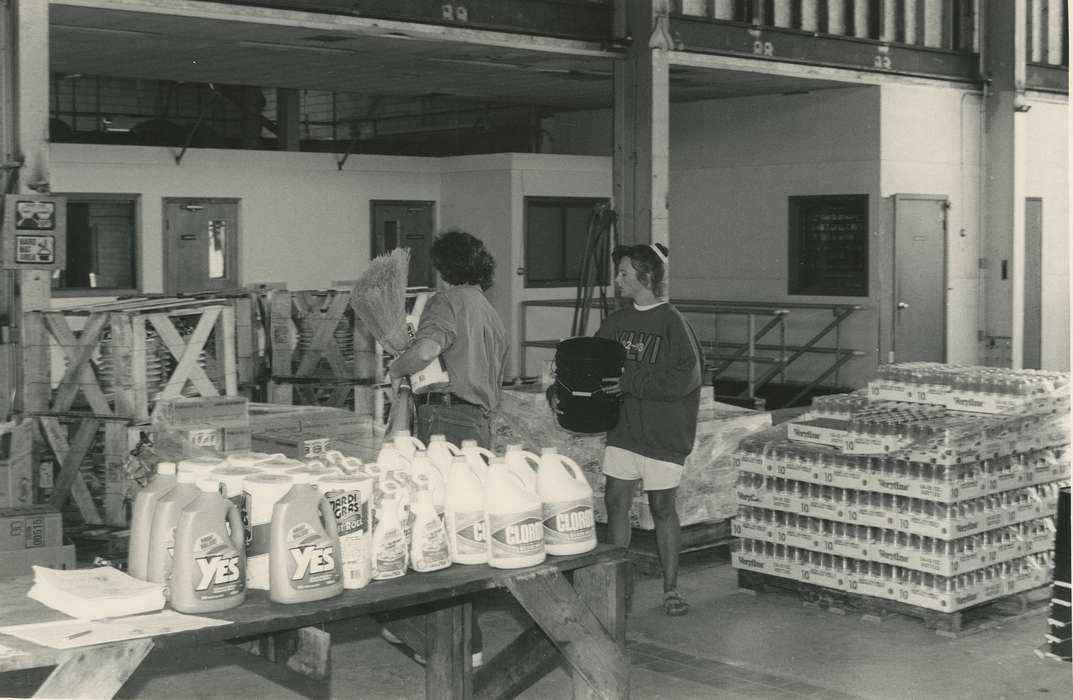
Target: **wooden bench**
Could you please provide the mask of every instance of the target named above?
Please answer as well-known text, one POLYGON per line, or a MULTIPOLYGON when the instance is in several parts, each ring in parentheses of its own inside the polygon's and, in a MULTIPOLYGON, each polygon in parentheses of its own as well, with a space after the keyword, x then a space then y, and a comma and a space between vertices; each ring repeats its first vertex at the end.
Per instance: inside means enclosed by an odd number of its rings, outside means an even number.
MULTIPOLYGON (((516 570, 499 570, 484 566, 455 566, 429 574, 413 573, 319 602, 289 605, 271 603, 265 591, 251 591, 242 606, 210 616, 233 624, 148 638, 61 651, 0 634, 0 672, 55 666, 35 697, 112 697, 153 648, 162 649, 227 641, 305 675, 324 680, 330 677, 327 652, 331 637, 318 626, 359 616, 388 616, 387 626, 426 658, 425 696, 441 698, 512 698, 556 666, 563 657, 572 669, 575 698, 621 698, 629 696, 628 656, 625 651, 625 591, 627 568, 624 549, 602 544, 588 554, 549 558, 542 565, 516 570), (474 673, 469 652, 472 596, 498 587, 508 590, 533 620, 533 624, 474 673)), ((25 597, 32 581, 27 577, 0 580, 0 618, 8 625, 64 619, 64 615, 25 597)))

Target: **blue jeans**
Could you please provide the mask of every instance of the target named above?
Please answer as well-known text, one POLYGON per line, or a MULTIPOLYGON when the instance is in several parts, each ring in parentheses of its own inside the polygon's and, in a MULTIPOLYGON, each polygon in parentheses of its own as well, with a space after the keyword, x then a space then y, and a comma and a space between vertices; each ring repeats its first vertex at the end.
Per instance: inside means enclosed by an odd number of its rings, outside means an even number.
MULTIPOLYGON (((418 403, 417 416, 414 425, 414 435, 427 445, 430 435, 443 434, 447 441, 459 447, 464 439, 475 439, 480 447, 491 449, 491 413, 479 406, 458 403, 450 405, 418 403)), ((473 604, 471 646, 471 650, 475 653, 483 650, 483 634, 477 618, 478 606, 477 599, 475 595, 470 599, 473 604)))
POLYGON ((430 436, 434 434, 443 434, 448 442, 460 447, 464 439, 474 439, 482 447, 491 449, 491 413, 478 406, 457 403, 452 405, 430 404, 419 404, 417 408, 417 416, 414 427, 416 437, 427 444, 430 436))

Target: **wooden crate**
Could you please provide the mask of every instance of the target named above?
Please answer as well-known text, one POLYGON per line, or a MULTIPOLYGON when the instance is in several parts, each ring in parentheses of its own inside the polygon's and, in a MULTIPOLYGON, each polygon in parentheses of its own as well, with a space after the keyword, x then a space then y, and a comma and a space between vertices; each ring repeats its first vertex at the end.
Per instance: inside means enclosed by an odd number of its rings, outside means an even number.
POLYGON ((236 338, 236 305, 227 299, 162 299, 135 300, 52 311, 27 312, 24 321, 33 327, 29 336, 39 339, 39 345, 24 346, 24 357, 60 349, 66 360, 66 372, 57 380, 50 376, 49 367, 36 362, 24 362, 27 389, 33 394, 52 395, 46 407, 29 407, 37 412, 60 414, 75 411, 94 416, 123 418, 135 422, 147 421, 154 398, 172 398, 191 394, 205 396, 238 395, 238 344, 236 338), (175 361, 161 378, 156 394, 151 387, 149 369, 158 361, 162 369, 166 363, 148 349, 151 344, 159 345, 161 352, 175 361), (99 381, 105 357, 110 364, 112 383, 107 393, 99 381), (176 324, 194 328, 186 338, 180 333, 176 324))
POLYGON ((146 424, 136 425, 123 418, 110 417, 62 415, 39 415, 35 417, 42 438, 40 464, 54 475, 48 504, 57 510, 63 510, 72 499, 84 523, 125 526, 128 519, 128 505, 141 487, 131 479, 127 468, 133 452, 138 449, 142 440, 148 437, 150 426, 146 424))
POLYGON ((270 290, 268 294, 271 379, 268 386, 267 397, 271 403, 347 407, 359 413, 372 413, 373 393, 371 387, 378 377, 378 354, 375 342, 359 323, 350 305, 350 287, 317 290, 270 290))

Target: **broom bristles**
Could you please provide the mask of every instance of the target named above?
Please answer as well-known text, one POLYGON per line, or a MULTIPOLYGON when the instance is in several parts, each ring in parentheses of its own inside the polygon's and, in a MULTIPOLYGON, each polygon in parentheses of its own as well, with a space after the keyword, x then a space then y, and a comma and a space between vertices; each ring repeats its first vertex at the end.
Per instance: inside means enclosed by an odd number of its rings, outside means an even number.
POLYGON ((405 316, 405 299, 410 255, 408 249, 396 248, 387 254, 381 255, 371 260, 368 268, 355 282, 351 295, 354 312, 379 342, 391 351, 400 352, 404 349, 408 339, 405 316))

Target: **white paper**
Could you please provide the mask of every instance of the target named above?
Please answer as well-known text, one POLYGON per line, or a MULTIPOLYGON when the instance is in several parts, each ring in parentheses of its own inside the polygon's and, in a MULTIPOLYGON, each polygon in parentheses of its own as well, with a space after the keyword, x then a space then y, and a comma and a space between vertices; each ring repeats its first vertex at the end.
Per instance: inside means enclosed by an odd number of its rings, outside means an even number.
POLYGON ((214 626, 228 625, 230 621, 183 614, 168 610, 157 613, 99 620, 72 619, 49 622, 0 627, 0 633, 8 634, 33 643, 58 649, 66 649, 145 637, 157 636, 214 626))
POLYGON ((58 570, 34 566, 34 583, 27 595, 31 598, 73 617, 94 619, 143 613, 162 609, 165 605, 163 584, 146 582, 128 575, 112 567, 98 567, 86 569, 58 570))

